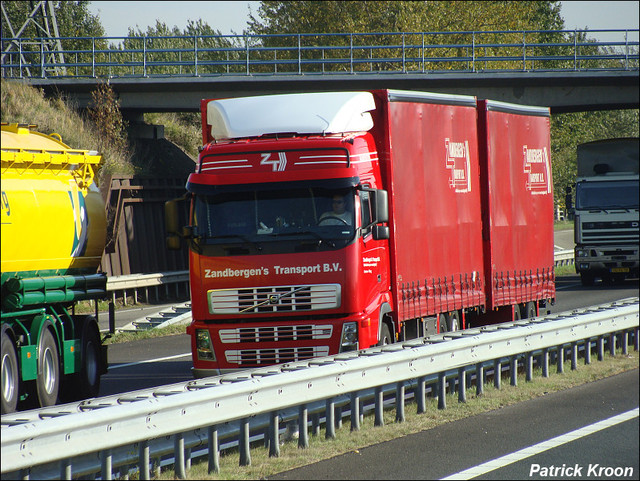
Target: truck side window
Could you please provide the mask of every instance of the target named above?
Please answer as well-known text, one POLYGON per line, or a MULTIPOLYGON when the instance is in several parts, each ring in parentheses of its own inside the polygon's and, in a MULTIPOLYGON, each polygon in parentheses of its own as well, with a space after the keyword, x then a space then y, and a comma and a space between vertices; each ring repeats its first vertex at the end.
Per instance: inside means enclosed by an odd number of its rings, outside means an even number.
POLYGON ((371 210, 370 193, 366 191, 360 191, 361 215, 362 237, 367 235, 371 232, 372 218, 371 210))

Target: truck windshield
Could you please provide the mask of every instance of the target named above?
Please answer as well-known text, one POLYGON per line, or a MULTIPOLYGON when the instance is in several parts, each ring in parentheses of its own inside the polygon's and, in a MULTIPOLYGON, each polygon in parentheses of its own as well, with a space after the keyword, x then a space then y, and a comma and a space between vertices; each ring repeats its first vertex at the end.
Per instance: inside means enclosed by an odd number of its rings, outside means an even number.
POLYGON ((603 209, 626 208, 638 208, 639 202, 639 185, 638 181, 628 181, 608 181, 578 182, 576 190, 576 209, 603 209))
POLYGON ((355 192, 353 187, 334 189, 327 186, 301 186, 297 183, 280 189, 274 184, 263 184, 236 186, 217 186, 212 190, 195 189, 194 220, 195 234, 203 245, 257 245, 264 246, 270 243, 295 242, 305 242, 313 244, 324 243, 333 247, 341 247, 354 238, 355 232, 354 202, 355 192))

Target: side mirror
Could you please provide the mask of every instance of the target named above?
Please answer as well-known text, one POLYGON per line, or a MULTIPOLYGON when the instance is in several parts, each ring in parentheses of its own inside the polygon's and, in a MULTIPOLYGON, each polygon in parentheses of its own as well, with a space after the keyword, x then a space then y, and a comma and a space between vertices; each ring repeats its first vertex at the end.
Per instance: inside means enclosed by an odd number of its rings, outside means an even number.
POLYGON ((389 239, 390 235, 388 226, 374 225, 372 227, 372 236, 374 240, 378 240, 389 239))
POLYGON ((373 198, 374 206, 373 204, 375 223, 383 223, 388 222, 389 218, 388 205, 388 195, 387 191, 383 190, 375 190, 373 198))

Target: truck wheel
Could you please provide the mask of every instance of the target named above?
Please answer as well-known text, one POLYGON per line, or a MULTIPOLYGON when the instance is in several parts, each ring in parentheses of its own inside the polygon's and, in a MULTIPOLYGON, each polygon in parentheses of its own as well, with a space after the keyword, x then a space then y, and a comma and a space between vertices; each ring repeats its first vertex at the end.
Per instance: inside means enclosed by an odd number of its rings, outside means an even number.
POLYGON ((43 407, 54 405, 57 401, 60 382, 60 371, 59 356, 57 346, 51 331, 49 327, 53 325, 49 322, 46 322, 43 327, 38 344, 38 358, 37 363, 38 367, 37 371, 36 388, 39 405, 43 407))
POLYGON ((382 346, 391 344, 393 342, 393 338, 391 337, 391 333, 387 323, 383 323, 380 338, 378 344, 378 346, 382 346))
POLYGON ((523 315, 524 319, 528 319, 536 317, 537 313, 537 311, 535 303, 531 301, 532 302, 528 302, 524 307, 524 310, 523 315))
POLYGON ((580 273, 581 279, 581 284, 584 286, 593 286, 594 284, 595 278, 593 275, 584 273, 580 273))
POLYGON ((514 306, 513 304, 513 321, 522 320, 521 307, 519 304, 515 304, 514 306))
POLYGON ((461 324, 460 319, 460 315, 458 311, 451 311, 445 315, 446 320, 447 324, 447 328, 449 332, 459 331, 461 324))
POLYGON ((2 393, 1 413, 6 414, 14 412, 17 406, 19 390, 19 386, 18 365, 16 348, 9 334, 9 327, 3 324, 2 329, 1 347, 2 357, 1 371, 2 393))

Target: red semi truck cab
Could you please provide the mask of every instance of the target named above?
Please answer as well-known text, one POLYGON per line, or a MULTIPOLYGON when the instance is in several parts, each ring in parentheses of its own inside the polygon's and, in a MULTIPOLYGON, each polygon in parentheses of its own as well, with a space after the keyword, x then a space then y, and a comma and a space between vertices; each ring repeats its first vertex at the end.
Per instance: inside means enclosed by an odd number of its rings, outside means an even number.
POLYGON ((194 371, 196 378, 228 371, 299 360, 367 347, 379 342, 379 308, 392 305, 389 289, 388 229, 382 225, 387 219, 385 192, 380 190, 382 184, 376 142, 369 131, 374 125, 369 111, 376 108, 371 92, 337 94, 307 94, 263 97, 254 99, 206 100, 202 102, 204 144, 197 171, 188 178, 187 190, 192 198, 189 229, 192 312, 193 322, 187 330, 192 339, 194 371))

